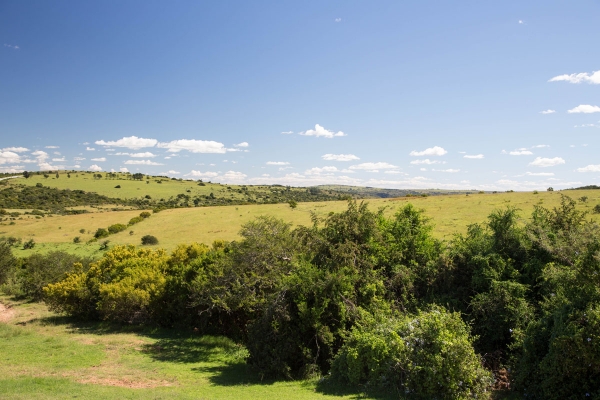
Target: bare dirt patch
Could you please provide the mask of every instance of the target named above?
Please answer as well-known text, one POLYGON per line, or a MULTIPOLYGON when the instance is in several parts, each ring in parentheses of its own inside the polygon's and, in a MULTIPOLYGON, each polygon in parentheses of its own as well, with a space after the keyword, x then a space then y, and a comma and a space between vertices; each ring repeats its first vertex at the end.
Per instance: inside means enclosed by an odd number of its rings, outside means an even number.
POLYGON ((0 322, 4 323, 8 323, 14 316, 15 315, 15 311, 12 307, 4 305, 5 304, 0 303, 0 322))

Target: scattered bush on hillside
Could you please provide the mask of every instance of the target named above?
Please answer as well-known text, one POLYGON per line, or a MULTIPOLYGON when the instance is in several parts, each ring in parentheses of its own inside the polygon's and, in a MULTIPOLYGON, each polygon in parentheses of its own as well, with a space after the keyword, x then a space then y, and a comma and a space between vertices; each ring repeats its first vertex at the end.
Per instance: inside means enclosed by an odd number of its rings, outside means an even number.
POLYGON ((594 206, 593 211, 593 213, 598 214, 600 214, 600 204, 596 204, 598 205, 594 206))
POLYGON ((98 228, 94 235, 94 238, 97 239, 103 238, 109 236, 109 231, 104 228, 98 228))
POLYGON ((123 231, 127 229, 127 226, 123 224, 114 224, 108 227, 108 232, 111 234, 115 234, 123 231))
POLYGON ((35 243, 36 244, 34 239, 30 239, 23 244, 23 249, 25 250, 29 249, 33 249, 35 247, 35 243))
POLYGON ((73 238, 73 243, 75 243, 76 244, 81 242, 81 238, 78 236, 77 236, 73 238))
POLYGON ((143 237, 142 235, 141 241, 142 245, 154 245, 158 244, 158 240, 155 236, 149 235, 144 235, 143 237))
POLYGON ((147 211, 145 211, 140 213, 139 217, 144 218, 142 219, 149 218, 151 215, 151 213, 147 211))
POLYGON ((129 222, 128 221, 128 226, 131 226, 140 222, 144 220, 145 219, 139 216, 137 216, 132 218, 131 218, 129 222))

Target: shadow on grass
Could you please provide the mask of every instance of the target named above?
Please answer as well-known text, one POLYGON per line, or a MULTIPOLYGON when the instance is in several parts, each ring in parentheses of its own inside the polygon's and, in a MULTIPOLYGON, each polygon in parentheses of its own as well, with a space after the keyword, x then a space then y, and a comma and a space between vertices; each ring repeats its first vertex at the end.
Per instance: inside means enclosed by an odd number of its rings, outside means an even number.
MULTIPOLYGON (((189 330, 164 329, 104 322, 96 322, 82 321, 68 316, 51 316, 31 320, 43 325, 63 326, 78 334, 105 335, 131 333, 143 337, 154 339, 154 343, 141 345, 141 352, 147 356, 158 362, 192 364, 199 364, 203 363, 207 365, 191 365, 191 370, 208 375, 208 379, 212 384, 225 387, 255 385, 271 385, 280 381, 272 379, 265 379, 245 362, 248 354, 244 346, 222 336, 198 335, 189 330)), ((357 399, 365 398, 376 399, 398 399, 398 393, 385 393, 358 387, 352 387, 334 382, 328 379, 322 379, 317 383, 313 381, 304 381, 302 384, 315 389, 319 393, 334 396, 346 396, 357 399)))

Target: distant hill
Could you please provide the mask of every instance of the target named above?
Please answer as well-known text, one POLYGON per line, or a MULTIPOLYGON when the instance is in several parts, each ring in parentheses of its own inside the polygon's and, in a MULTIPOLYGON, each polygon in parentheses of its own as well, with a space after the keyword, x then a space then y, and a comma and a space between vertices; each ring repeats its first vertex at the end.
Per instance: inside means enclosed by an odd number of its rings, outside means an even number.
POLYGON ((416 196, 426 195, 431 196, 438 195, 461 194, 466 194, 479 193, 475 190, 454 190, 432 189, 386 189, 380 188, 340 185, 320 185, 319 188, 325 191, 331 191, 344 194, 348 194, 357 198, 387 198, 406 197, 407 195, 416 196))
POLYGON ((565 189, 566 190, 589 190, 600 189, 600 186, 596 185, 586 185, 588 186, 584 186, 575 188, 565 189))

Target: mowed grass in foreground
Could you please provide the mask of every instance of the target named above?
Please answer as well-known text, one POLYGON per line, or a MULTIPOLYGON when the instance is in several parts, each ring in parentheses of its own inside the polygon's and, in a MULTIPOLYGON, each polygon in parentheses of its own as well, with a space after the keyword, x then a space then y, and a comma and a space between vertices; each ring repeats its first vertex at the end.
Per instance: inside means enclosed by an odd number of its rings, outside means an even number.
POLYGON ((378 393, 367 394, 333 384, 321 384, 317 381, 280 381, 262 380, 245 363, 246 349, 224 337, 200 336, 189 330, 151 330, 127 326, 123 327, 98 323, 84 323, 50 313, 42 303, 22 303, 0 296, 0 303, 12 306, 9 310, 0 310, 0 399, 62 399, 66 398, 101 399, 251 399, 398 398, 378 393))
MULTIPOLYGON (((345 201, 329 201, 331 202, 298 203, 298 207, 292 210, 287 204, 184 208, 165 210, 136 225, 108 238, 111 244, 140 244, 142 235, 155 235, 159 240, 159 247, 170 249, 181 243, 199 242, 209 244, 217 239, 230 240, 239 239, 238 232, 242 225, 260 215, 268 215, 283 219, 295 225, 311 225, 311 211, 320 217, 325 217, 328 213, 344 211, 348 205, 345 201)), ((600 190, 578 190, 574 191, 532 193, 526 192, 462 195, 451 195, 389 199, 371 199, 367 201, 373 210, 386 206, 386 214, 392 214, 409 202, 425 210, 425 214, 433 220, 435 236, 442 239, 450 239, 454 233, 465 233, 469 224, 484 222, 491 211, 509 206, 518 208, 524 223, 529 218, 536 204, 551 209, 560 205, 561 193, 577 199, 587 195, 587 202, 577 201, 577 209, 589 212, 589 219, 600 221, 600 214, 593 214, 591 209, 600 202, 600 190)), ((14 236, 26 239, 33 238, 39 245, 32 250, 18 250, 16 255, 27 255, 34 251, 46 251, 58 248, 82 254, 98 253, 99 244, 72 244, 73 237, 80 236, 84 242, 90 239, 97 228, 105 228, 114 223, 127 223, 131 217, 138 215, 140 211, 119 211, 69 216, 46 217, 40 220, 17 220, 15 225, 0 225, 0 236, 14 236), (81 228, 87 229, 85 234, 78 233, 81 228)))

